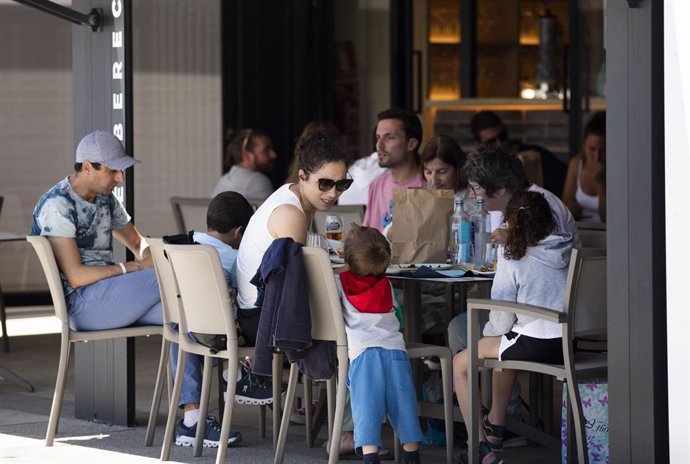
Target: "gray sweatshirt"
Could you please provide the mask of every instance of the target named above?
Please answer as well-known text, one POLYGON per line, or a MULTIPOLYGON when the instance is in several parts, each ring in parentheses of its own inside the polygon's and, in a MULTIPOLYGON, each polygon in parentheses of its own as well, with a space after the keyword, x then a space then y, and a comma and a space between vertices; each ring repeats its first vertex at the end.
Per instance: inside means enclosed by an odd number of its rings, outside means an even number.
MULTIPOLYGON (((508 301, 539 306, 562 311, 564 302, 564 293, 568 268, 572 247, 572 238, 560 235, 549 235, 535 246, 527 248, 526 255, 520 260, 506 260, 501 249, 499 255, 496 272, 491 291, 491 299, 508 301)), ((560 337, 562 333, 560 325, 530 317, 502 311, 491 311, 483 332, 485 336, 494 336, 504 334, 511 330, 531 337, 547 339, 560 337)))

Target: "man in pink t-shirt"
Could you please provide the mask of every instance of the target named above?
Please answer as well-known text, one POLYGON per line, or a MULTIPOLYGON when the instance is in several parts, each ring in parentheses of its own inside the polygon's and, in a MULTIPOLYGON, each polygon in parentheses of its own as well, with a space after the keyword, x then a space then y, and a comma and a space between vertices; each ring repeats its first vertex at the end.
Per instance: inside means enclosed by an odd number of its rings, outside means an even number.
POLYGON ((397 189, 423 186, 419 168, 419 156, 418 151, 423 135, 422 125, 418 117, 412 112, 401 109, 389 109, 378 114, 378 121, 376 129, 376 146, 379 166, 390 170, 375 179, 369 187, 367 208, 363 223, 364 226, 375 228, 381 232, 392 220, 392 209, 393 189, 397 189))

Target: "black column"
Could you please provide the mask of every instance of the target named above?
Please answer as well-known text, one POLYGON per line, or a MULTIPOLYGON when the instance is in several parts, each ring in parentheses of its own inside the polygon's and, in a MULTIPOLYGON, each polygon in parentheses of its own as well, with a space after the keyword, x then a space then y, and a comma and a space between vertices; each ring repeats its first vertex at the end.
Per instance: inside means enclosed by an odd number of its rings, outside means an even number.
POLYGON ((390 69, 391 107, 403 108, 413 111, 413 85, 412 64, 413 24, 412 20, 413 12, 413 5, 411 0, 390 0, 390 69))
POLYGON ((461 89, 461 98, 472 98, 477 96, 477 81, 476 77, 477 61, 477 35, 476 31, 477 17, 477 0, 466 0, 461 3, 460 21, 461 27, 460 64, 460 70, 459 70, 461 89))
POLYGON ((333 120, 335 92, 334 79, 334 32, 333 2, 329 0, 237 0, 221 2, 223 48, 222 52, 223 86, 223 132, 228 128, 261 128, 270 136, 278 156, 276 166, 271 176, 275 186, 282 185, 292 156, 295 139, 309 121, 316 119, 333 120))
MULTIPOLYGON (((75 147, 83 136, 96 129, 110 131, 122 141, 128 153, 133 155, 132 130, 131 7, 130 0, 73 0, 72 9, 87 13, 93 8, 101 8, 103 15, 102 31, 94 32, 86 26, 73 26, 73 73, 74 133, 75 147)), ((76 418, 121 425, 134 425, 134 340, 77 343, 75 349, 75 414, 76 418)), ((116 188, 115 193, 118 198, 123 199, 129 213, 134 217, 133 167, 127 170, 124 186, 116 188)), ((121 246, 115 249, 116 261, 125 261, 125 249, 121 246)))

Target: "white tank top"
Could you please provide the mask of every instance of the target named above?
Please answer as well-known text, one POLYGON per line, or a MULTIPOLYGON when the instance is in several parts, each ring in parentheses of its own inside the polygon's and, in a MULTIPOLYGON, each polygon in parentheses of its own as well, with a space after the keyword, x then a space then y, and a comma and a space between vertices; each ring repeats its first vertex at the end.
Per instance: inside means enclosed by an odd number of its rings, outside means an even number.
POLYGON ((598 195, 590 195, 582 190, 580 181, 583 164, 581 160, 578 167, 577 186, 575 197, 576 202, 582 207, 582 215, 581 220, 591 222, 601 222, 598 210, 599 210, 599 199, 598 195))
POLYGON ((245 231, 240 245, 236 262, 236 271, 238 287, 238 304, 240 308, 254 308, 257 297, 257 288, 250 281, 256 273, 264 255, 274 239, 268 231, 267 224, 270 216, 277 207, 285 204, 289 204, 294 206, 304 213, 298 197, 288 188, 293 184, 285 184, 268 197, 252 216, 245 231))

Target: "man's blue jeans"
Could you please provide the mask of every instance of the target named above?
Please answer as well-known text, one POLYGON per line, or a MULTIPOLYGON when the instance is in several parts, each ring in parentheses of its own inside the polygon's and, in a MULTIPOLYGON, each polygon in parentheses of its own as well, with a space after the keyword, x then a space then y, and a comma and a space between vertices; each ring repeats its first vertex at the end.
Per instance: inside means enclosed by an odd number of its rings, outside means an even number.
MULTIPOLYGON (((88 331, 103 330, 142 325, 162 325, 163 321, 160 294, 154 269, 150 268, 142 271, 134 272, 105 279, 77 289, 67 297, 70 325, 73 330, 88 331)), ((203 358, 196 355, 187 356, 179 405, 200 402, 201 378, 203 358)), ((170 357, 174 369, 176 365, 178 349, 177 344, 172 344, 170 357)))

